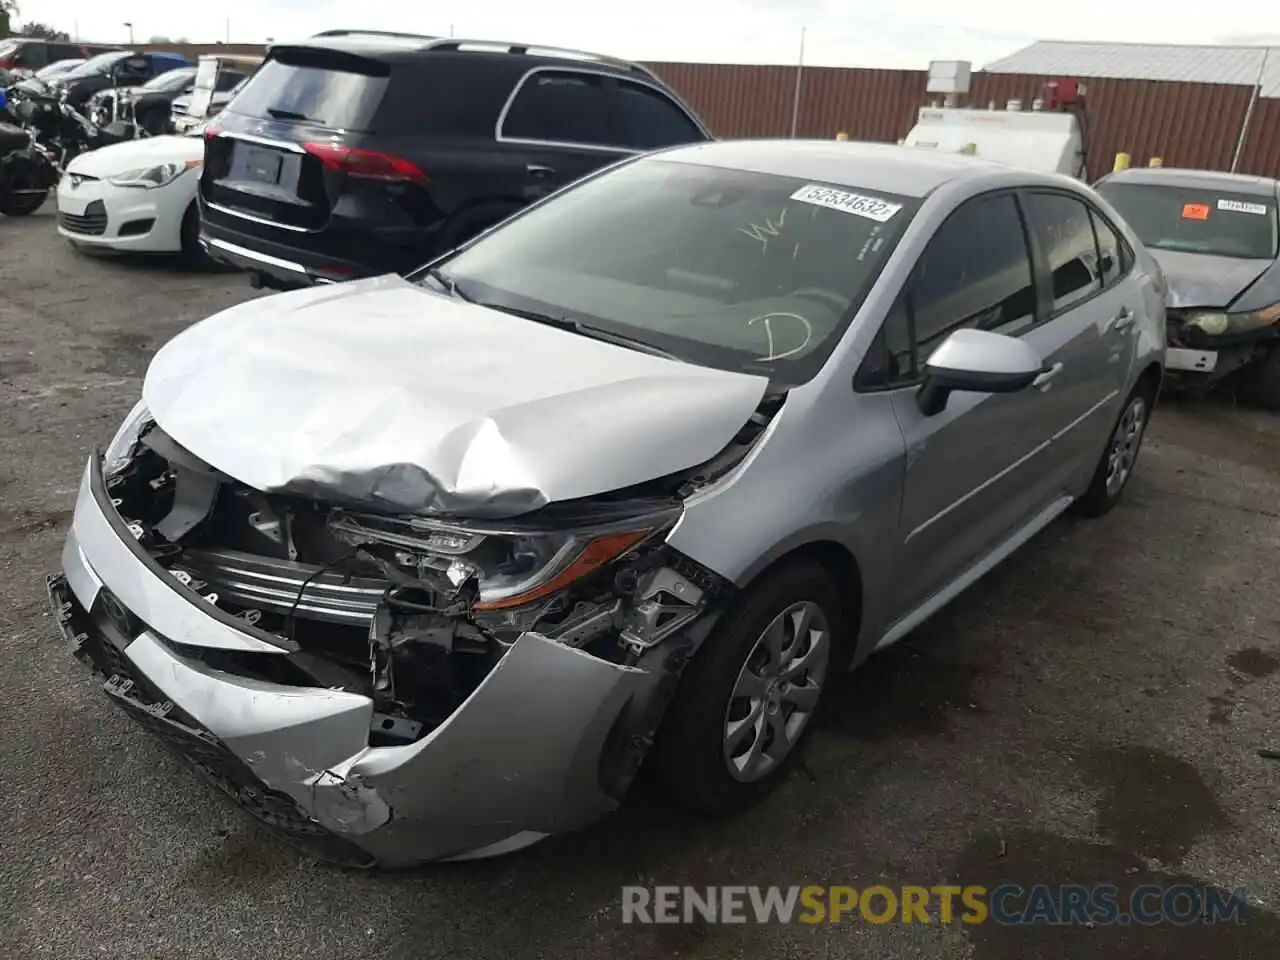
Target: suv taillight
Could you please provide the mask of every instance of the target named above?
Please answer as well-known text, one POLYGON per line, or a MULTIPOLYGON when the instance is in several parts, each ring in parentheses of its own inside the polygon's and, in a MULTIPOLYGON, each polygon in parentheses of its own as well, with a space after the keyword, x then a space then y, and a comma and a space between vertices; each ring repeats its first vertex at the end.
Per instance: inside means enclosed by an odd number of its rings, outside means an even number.
POLYGON ((16 60, 12 57, 4 57, 0 59, 0 69, 10 70, 16 68, 16 60))
POLYGON ((395 155, 325 143, 308 143, 303 145, 307 153, 317 158, 328 168, 342 172, 351 177, 389 182, 426 182, 427 175, 409 159, 395 155))

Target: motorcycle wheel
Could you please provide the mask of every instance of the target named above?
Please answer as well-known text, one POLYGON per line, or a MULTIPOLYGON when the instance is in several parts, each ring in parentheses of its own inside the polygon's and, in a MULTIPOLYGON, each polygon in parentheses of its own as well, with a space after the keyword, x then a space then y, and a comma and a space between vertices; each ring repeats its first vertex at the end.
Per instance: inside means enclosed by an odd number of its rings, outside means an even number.
POLYGON ((42 194, 14 194, 8 193, 0 194, 0 213, 9 216, 24 216, 32 214, 44 204, 48 197, 48 191, 42 194))

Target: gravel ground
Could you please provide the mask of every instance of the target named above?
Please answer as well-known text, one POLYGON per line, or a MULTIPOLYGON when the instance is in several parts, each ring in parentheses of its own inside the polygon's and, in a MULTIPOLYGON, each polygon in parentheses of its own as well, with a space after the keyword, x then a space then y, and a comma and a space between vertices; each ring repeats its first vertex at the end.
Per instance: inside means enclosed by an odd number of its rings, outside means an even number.
POLYGON ((105 443, 137 395, 147 359, 164 340, 195 320, 254 295, 242 277, 78 256, 56 237, 49 211, 23 220, 0 220, 0 788, 0 955, 7 957, 322 958, 355 957, 780 957, 1173 958, 1274 958, 1280 922, 1280 764, 1257 753, 1280 745, 1280 420, 1218 403, 1161 406, 1124 505, 1101 521, 1062 520, 908 640, 873 660, 836 690, 802 771, 765 803, 730 822, 706 823, 672 812, 645 791, 599 826, 505 859, 377 876, 314 866, 261 831, 107 703, 83 669, 63 653, 45 606, 42 577, 55 568, 84 458, 92 445, 105 443), (621 884, 840 884, 1171 883, 1179 880, 1249 890, 1254 902, 1244 925, 1069 928, 844 923, 838 926, 627 926, 619 918, 621 884))

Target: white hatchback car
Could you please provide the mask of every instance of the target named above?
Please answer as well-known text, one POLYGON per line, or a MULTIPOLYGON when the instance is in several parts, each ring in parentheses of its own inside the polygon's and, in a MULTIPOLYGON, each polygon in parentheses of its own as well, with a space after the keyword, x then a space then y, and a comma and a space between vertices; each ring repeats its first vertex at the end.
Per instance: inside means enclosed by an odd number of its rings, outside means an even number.
POLYGON ((145 138, 107 146, 75 157, 60 182, 57 190, 58 232, 76 245, 125 252, 182 254, 194 259, 200 256, 198 211, 195 199, 204 152, 202 136, 183 135, 145 138))

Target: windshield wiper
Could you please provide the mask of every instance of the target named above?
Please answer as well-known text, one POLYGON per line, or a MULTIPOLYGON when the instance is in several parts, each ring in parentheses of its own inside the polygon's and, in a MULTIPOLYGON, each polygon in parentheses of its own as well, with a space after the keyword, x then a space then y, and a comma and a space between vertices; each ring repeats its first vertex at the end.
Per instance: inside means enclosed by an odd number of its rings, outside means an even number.
POLYGON ((504 305, 483 302, 480 304, 495 310, 606 342, 612 343, 668 359, 681 360, 676 355, 641 339, 614 332, 586 322, 560 316, 504 305))
POLYGON ((316 122, 311 118, 301 113, 283 109, 270 107, 265 110, 272 118, 282 120, 293 120, 305 122, 316 122))
POLYGON ((473 298, 469 296, 460 290, 456 281, 438 267, 430 267, 425 272, 425 276, 437 282, 449 295, 465 302, 474 302, 473 298))

